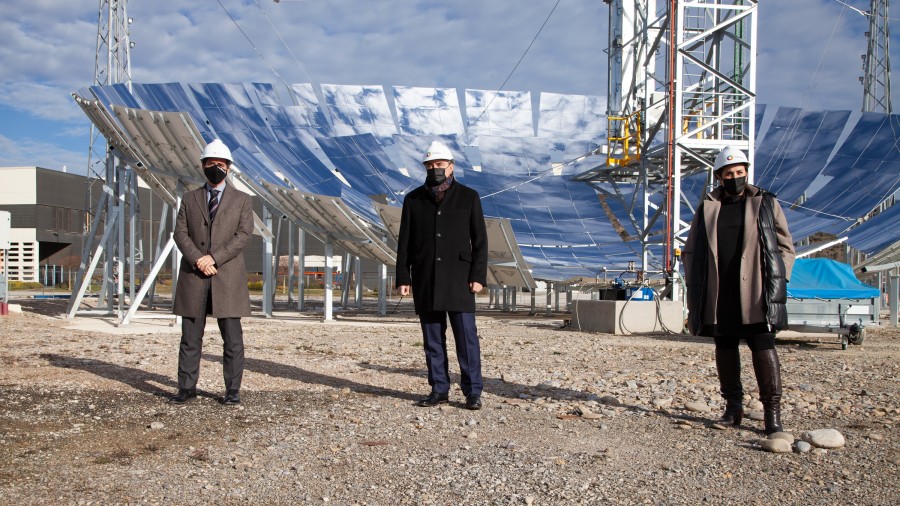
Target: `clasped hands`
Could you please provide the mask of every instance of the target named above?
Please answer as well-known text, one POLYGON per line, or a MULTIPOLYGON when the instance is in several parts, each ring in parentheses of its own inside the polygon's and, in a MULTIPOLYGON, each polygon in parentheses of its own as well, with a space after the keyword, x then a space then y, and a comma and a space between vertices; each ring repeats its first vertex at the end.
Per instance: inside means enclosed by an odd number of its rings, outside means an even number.
POLYGON ((215 259, 210 255, 206 255, 197 260, 195 266, 199 271, 208 276, 212 276, 216 274, 217 270, 215 266, 215 259))
MULTIPOLYGON (((477 282, 469 282, 469 287, 471 293, 475 294, 481 291, 484 286, 477 282)), ((401 296, 406 296, 410 294, 410 285, 400 285, 399 288, 401 296)))

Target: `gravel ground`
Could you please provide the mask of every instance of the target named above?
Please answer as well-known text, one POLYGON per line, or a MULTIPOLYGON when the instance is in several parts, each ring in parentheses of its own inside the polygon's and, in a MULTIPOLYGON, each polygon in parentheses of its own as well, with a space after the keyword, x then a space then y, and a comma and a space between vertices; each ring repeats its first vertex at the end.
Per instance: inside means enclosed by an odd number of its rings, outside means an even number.
MULTIPOLYGON (((137 323, 124 330, 98 324, 98 317, 63 318, 65 301, 20 299, 25 312, 0 319, 0 504, 216 503, 397 505, 402 504, 897 504, 900 495, 899 386, 900 330, 870 327, 864 344, 842 351, 834 338, 778 337, 785 382, 784 424, 795 436, 812 429, 835 428, 847 439, 844 448, 773 454, 760 449, 762 421, 746 420, 740 429, 713 426, 721 410, 711 342, 683 335, 618 336, 577 332, 564 328, 564 315, 528 317, 522 313, 479 312, 485 378, 484 410, 467 411, 456 385, 449 406, 419 409, 413 402, 428 393, 419 327, 409 308, 387 317, 341 312, 335 321, 323 324, 317 316, 287 312, 276 318, 245 318, 246 361, 241 406, 222 407, 221 338, 210 318, 197 400, 184 406, 167 405, 164 398, 176 390, 178 329, 162 324, 137 323)), ((748 349, 742 347, 747 407, 759 409, 748 349)))

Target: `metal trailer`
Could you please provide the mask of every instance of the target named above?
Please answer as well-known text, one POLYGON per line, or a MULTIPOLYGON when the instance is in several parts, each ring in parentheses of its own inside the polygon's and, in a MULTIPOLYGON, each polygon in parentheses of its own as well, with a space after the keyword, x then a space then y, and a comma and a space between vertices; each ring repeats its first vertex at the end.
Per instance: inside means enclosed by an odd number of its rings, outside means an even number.
POLYGON ((788 330, 799 332, 822 333, 833 333, 837 335, 842 349, 847 349, 848 344, 861 345, 865 337, 865 326, 872 324, 877 324, 880 310, 880 290, 859 281, 850 265, 825 258, 799 258, 795 261, 790 280, 787 285, 787 296, 788 330))
POLYGON ((833 333, 837 335, 842 350, 846 350, 849 344, 859 345, 863 344, 867 325, 877 323, 879 309, 877 296, 860 299, 841 298, 835 299, 811 298, 788 298, 787 302, 788 322, 788 330, 797 332, 822 333, 833 333))

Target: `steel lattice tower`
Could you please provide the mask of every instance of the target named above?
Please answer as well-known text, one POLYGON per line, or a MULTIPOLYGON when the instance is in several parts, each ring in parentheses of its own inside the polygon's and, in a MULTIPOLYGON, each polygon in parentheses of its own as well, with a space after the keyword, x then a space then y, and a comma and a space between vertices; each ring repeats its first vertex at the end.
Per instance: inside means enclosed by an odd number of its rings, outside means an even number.
MULTIPOLYGON (((99 130, 92 124, 90 135, 87 174, 89 178, 93 175, 104 181, 104 193, 95 210, 90 231, 85 229, 86 240, 75 284, 80 294, 84 291, 81 287, 90 285, 92 275, 91 260, 95 255, 104 255, 103 279, 99 296, 98 309, 106 299, 107 312, 112 313, 116 304, 121 317, 124 309, 124 294, 123 289, 125 280, 124 263, 128 262, 128 270, 131 301, 134 297, 135 278, 135 259, 142 259, 142 255, 135 250, 135 233, 138 208, 136 175, 126 167, 120 164, 116 154, 106 140, 102 140, 99 130), (105 240, 94 249, 95 225, 101 215, 105 215, 102 225, 106 230, 103 234, 105 240), (126 206, 130 209, 129 221, 130 239, 126 240, 125 215, 126 206), (95 166, 103 163, 102 172, 95 166)), ((129 26, 133 20, 127 16, 127 0, 99 0, 93 86, 124 84, 130 92, 132 87, 130 57, 130 51, 133 45, 129 35, 129 26)), ((92 198, 92 184, 88 183, 86 190, 86 211, 93 209, 92 198)), ((78 308, 75 303, 78 298, 74 297, 69 302, 68 314, 73 317, 78 308)))
POLYGON ((683 211, 692 212, 697 203, 681 192, 682 179, 696 174, 707 173, 707 185, 711 185, 712 162, 718 152, 727 145, 744 150, 752 161, 755 133, 757 0, 604 0, 610 7, 610 19, 607 163, 573 178, 591 183, 602 196, 619 200, 630 213, 631 223, 624 222, 631 242, 641 242, 642 271, 672 274, 677 271, 677 252, 685 239, 689 226, 681 217, 683 211))
MULTIPOLYGON (((132 82, 131 77, 130 50, 133 44, 130 40, 128 28, 132 20, 127 15, 127 0, 99 0, 97 34, 93 85, 100 85, 124 84, 131 91, 132 82)), ((92 165, 106 159, 106 142, 98 142, 100 136, 99 132, 92 124, 88 157, 88 176, 92 172, 96 173, 92 165)))
POLYGON ((888 114, 892 112, 890 77, 889 42, 889 25, 888 16, 889 0, 872 0, 870 11, 866 14, 869 19, 869 30, 866 34, 867 38, 867 51, 863 58, 863 76, 859 78, 863 86, 863 112, 880 112, 888 114))

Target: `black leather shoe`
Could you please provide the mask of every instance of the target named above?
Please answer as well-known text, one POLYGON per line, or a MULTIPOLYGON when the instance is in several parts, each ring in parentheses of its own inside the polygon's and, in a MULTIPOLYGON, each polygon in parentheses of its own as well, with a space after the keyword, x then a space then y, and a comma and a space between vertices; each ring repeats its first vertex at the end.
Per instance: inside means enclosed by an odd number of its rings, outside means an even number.
POLYGON ((225 405, 236 405, 241 403, 240 398, 238 390, 229 390, 224 397, 222 403, 225 405))
POLYGON ((175 404, 184 404, 189 400, 197 397, 196 389, 179 389, 178 393, 168 398, 168 402, 175 404))
POLYGON ((466 409, 473 410, 480 410, 482 407, 481 395, 477 394, 471 394, 466 396, 466 401, 465 405, 466 409))
POLYGON ((417 403, 418 406, 423 407, 431 407, 447 403, 449 395, 446 393, 442 394, 431 392, 427 398, 419 400, 417 403))

